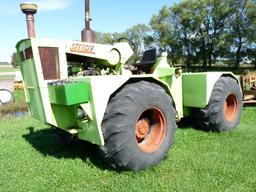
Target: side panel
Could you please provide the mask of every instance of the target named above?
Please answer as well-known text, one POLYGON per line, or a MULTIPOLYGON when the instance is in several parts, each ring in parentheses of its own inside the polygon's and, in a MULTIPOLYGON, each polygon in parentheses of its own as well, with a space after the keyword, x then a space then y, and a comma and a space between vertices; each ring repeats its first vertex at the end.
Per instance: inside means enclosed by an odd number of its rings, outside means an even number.
POLYGON ((183 105, 187 107, 197 107, 202 108, 206 106, 207 100, 207 74, 203 73, 193 73, 189 74, 184 74, 182 75, 183 101, 183 105))
POLYGON ((19 57, 21 65, 20 66, 23 77, 24 83, 25 92, 29 109, 31 115, 37 119, 45 122, 46 120, 42 99, 41 92, 39 85, 38 79, 34 63, 33 53, 31 47, 31 42, 29 41, 23 41, 22 43, 21 41, 17 50, 19 57))
MULTIPOLYGON (((184 107, 188 107, 205 108, 209 102, 212 91, 215 84, 221 76, 231 76, 235 79, 237 79, 234 74, 227 72, 208 72, 206 73, 186 73, 182 75, 183 99, 183 105, 184 107)), ((238 79, 237 82, 239 83, 238 79)))

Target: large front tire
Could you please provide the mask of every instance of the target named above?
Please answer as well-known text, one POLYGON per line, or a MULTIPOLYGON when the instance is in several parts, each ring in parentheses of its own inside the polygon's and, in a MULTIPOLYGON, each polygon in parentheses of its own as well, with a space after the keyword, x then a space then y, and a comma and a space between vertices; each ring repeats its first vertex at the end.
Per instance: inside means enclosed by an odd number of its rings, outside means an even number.
POLYGON ((136 83, 128 84, 109 101, 102 124, 102 128, 105 144, 100 150, 106 163, 112 168, 126 170, 140 170, 159 163, 167 155, 169 148, 173 142, 174 133, 176 129, 175 116, 175 112, 172 100, 168 95, 163 88, 158 85, 144 81, 141 81, 136 83))
POLYGON ((231 77, 227 76, 228 77, 222 76, 215 84, 208 104, 205 109, 201 109, 197 111, 197 125, 201 128, 205 130, 212 131, 228 131, 236 127, 239 123, 242 109, 242 93, 239 85, 235 79, 231 77))

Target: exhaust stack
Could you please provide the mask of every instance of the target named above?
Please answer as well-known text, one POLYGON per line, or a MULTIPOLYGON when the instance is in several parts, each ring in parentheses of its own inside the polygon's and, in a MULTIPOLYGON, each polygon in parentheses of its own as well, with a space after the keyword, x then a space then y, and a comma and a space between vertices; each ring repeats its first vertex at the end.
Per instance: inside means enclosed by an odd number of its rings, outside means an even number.
POLYGON ((94 33, 90 28, 90 20, 91 22, 90 13, 90 0, 85 0, 85 27, 82 31, 81 33, 82 41, 85 42, 94 43, 95 41, 95 37, 94 33))
POLYGON ((27 30, 28 36, 29 38, 33 38, 36 37, 35 31, 34 18, 34 13, 35 15, 37 11, 37 7, 38 8, 36 4, 32 3, 23 3, 21 4, 20 5, 21 11, 25 14, 26 14, 27 30))

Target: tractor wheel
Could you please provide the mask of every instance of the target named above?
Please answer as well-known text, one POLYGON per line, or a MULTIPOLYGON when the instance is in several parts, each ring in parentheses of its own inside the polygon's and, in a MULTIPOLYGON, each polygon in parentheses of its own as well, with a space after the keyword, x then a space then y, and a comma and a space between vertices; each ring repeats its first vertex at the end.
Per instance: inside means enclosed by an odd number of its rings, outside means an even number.
POLYGON ((200 109, 197 114, 197 125, 202 128, 208 131, 218 131, 216 132, 224 131, 228 131, 236 127, 239 123, 242 109, 242 94, 239 85, 236 80, 231 77, 222 77, 216 82, 212 91, 210 99, 208 104, 205 109, 200 109))
POLYGON ((173 101, 163 88, 158 85, 144 81, 140 81, 140 82, 129 84, 122 89, 109 101, 102 124, 102 128, 105 144, 100 150, 101 154, 108 165, 114 169, 129 170, 140 170, 159 163, 162 159, 166 157, 170 146, 173 142, 174 133, 176 129, 175 116, 175 111, 173 105, 173 101))

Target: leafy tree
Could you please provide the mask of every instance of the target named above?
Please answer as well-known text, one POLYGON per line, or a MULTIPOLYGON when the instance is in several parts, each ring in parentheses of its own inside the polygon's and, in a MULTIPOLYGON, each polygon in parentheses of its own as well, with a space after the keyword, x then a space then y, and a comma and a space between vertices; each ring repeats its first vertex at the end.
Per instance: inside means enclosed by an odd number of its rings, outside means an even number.
POLYGON ((113 38, 111 33, 105 33, 95 32, 95 37, 96 37, 95 41, 96 43, 109 44, 113 43, 113 38))
POLYGON ((160 10, 158 14, 153 15, 149 24, 152 30, 153 31, 151 35, 150 35, 145 38, 147 46, 151 44, 153 44, 158 47, 163 49, 168 52, 172 62, 175 63, 180 62, 182 53, 181 55, 179 52, 183 48, 179 47, 182 45, 178 42, 176 41, 179 40, 173 36, 177 35, 174 30, 175 26, 171 24, 172 20, 171 19, 171 13, 170 9, 166 6, 163 6, 161 10, 160 10))
POLYGON ((207 67, 218 64, 228 64, 238 67, 243 63, 252 63, 256 66, 256 35, 255 31, 256 27, 256 0, 229 0, 225 1, 221 0, 184 0, 179 3, 175 4, 171 7, 163 6, 158 13, 152 16, 149 26, 142 24, 135 25, 122 33, 96 33, 96 42, 111 44, 122 37, 128 38, 135 42, 138 46, 138 54, 142 53, 144 49, 152 45, 156 46, 168 52, 171 60, 173 64, 185 63, 187 66, 196 65, 207 67))
POLYGON ((232 39, 231 52, 232 52, 235 59, 235 67, 239 67, 241 62, 245 59, 247 58, 247 54, 250 53, 253 48, 254 50, 256 37, 255 34, 255 23, 256 17, 255 10, 256 6, 255 1, 249 0, 232 0, 230 5, 232 9, 232 13, 231 22, 229 23, 230 31, 230 39, 232 39))
POLYGON ((173 29, 171 37, 171 46, 176 48, 174 49, 179 51, 178 52, 179 58, 180 57, 184 56, 186 64, 189 66, 193 63, 193 59, 196 55, 195 43, 197 36, 197 26, 198 26, 196 18, 194 18, 195 5, 193 1, 191 0, 187 0, 189 1, 183 1, 179 4, 174 5, 170 10, 171 10, 171 25, 173 29))
POLYGON ((18 56, 16 52, 15 52, 12 54, 11 65, 16 68, 17 67, 19 66, 18 56))
POLYGON ((140 54, 144 51, 145 47, 144 40, 148 35, 150 31, 150 29, 147 25, 143 24, 138 24, 132 27, 127 30, 126 30, 125 34, 127 34, 127 37, 133 41, 137 46, 138 52, 140 54))
POLYGON ((204 66, 209 66, 220 63, 234 63, 237 68, 242 61, 255 61, 255 56, 254 51, 256 47, 255 34, 256 18, 255 9, 256 4, 255 0, 229 0, 225 1, 219 0, 186 0, 174 5, 169 8, 165 6, 161 9, 157 15, 153 15, 150 24, 153 31, 153 36, 148 38, 148 42, 152 41, 159 46, 164 48, 169 51, 171 59, 175 63, 183 62, 189 66, 195 64, 200 64, 204 66))
POLYGON ((117 41, 121 38, 128 38, 138 46, 137 48, 138 54, 140 54, 144 51, 145 47, 144 39, 147 37, 150 31, 150 29, 147 25, 143 24, 138 24, 128 29, 124 32, 120 33, 114 32, 116 33, 104 33, 96 32, 96 41, 97 43, 108 44, 112 44, 117 41))
POLYGON ((152 19, 151 20, 150 25, 153 30, 153 39, 154 39, 156 44, 158 44, 158 46, 168 48, 170 40, 171 29, 170 22, 170 17, 171 13, 168 7, 166 6, 165 6, 160 10, 158 15, 153 15, 152 19))

